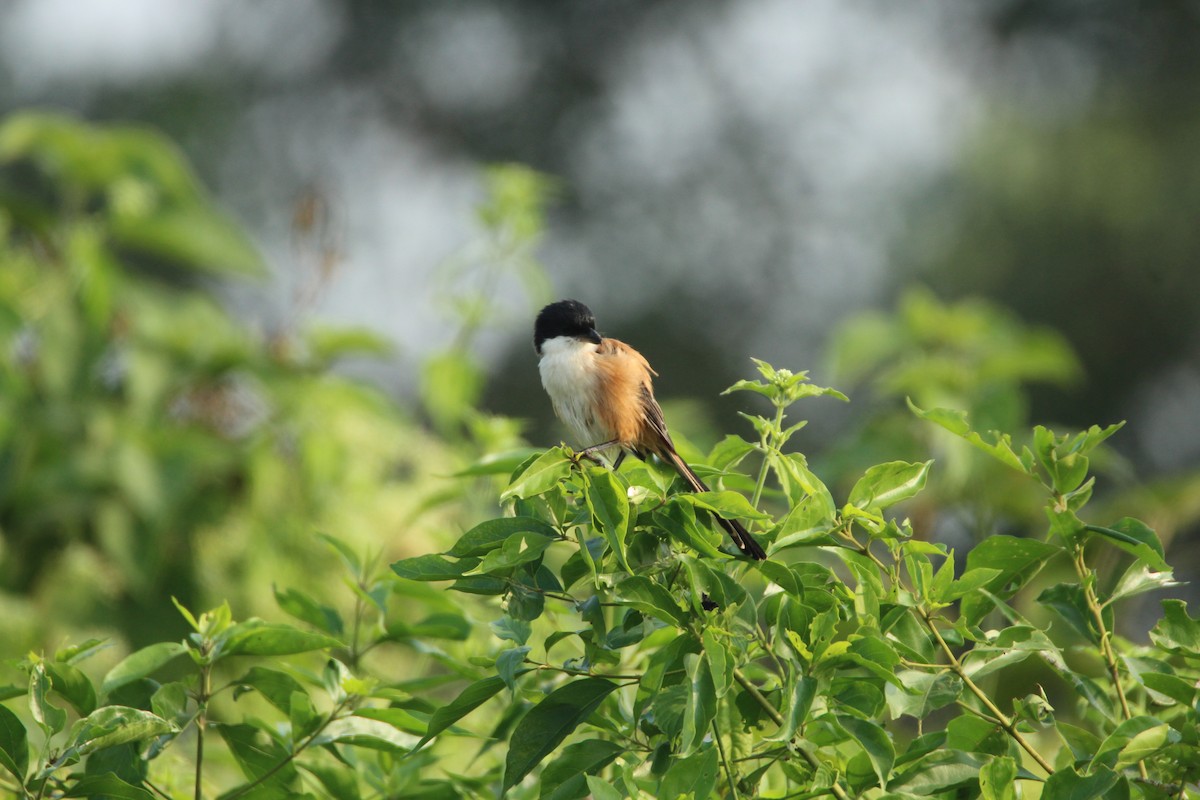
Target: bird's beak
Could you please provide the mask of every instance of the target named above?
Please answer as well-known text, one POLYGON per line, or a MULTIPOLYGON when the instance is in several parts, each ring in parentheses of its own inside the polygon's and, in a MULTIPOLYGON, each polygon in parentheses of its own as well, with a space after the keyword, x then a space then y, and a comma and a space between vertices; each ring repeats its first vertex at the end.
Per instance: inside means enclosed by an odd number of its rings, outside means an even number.
POLYGON ((596 344, 600 344, 602 340, 602 336, 594 329, 589 329, 587 336, 588 340, 596 344))

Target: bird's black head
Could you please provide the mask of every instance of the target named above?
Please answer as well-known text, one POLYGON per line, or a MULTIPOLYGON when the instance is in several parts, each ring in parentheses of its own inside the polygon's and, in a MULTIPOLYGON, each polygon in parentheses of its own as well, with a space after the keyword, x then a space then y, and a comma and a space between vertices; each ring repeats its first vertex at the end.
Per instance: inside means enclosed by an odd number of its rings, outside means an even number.
POLYGON ((535 350, 541 355, 543 342, 561 336, 581 338, 598 344, 602 337, 596 332, 594 315, 586 305, 574 300, 561 300, 543 307, 535 322, 534 337, 535 350))

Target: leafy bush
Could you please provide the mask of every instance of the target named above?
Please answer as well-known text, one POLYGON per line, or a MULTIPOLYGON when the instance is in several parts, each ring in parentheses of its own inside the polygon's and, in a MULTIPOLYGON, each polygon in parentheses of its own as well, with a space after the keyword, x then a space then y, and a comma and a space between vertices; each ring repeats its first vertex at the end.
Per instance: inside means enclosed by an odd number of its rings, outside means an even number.
MULTIPOLYGON (((167 599, 173 594, 192 606, 226 598, 242 609, 272 608, 271 584, 336 578, 312 530, 334 530, 351 543, 377 542, 379 529, 403 520, 413 549, 425 549, 422 516, 438 527, 453 523, 459 507, 442 504, 440 513, 429 513, 446 487, 417 464, 448 474, 463 461, 375 390, 330 372, 340 358, 384 352, 387 344, 368 331, 314 327, 261 334, 225 311, 213 296, 213 275, 237 278, 266 272, 244 234, 214 207, 172 145, 149 130, 96 127, 58 116, 23 113, 0 125, 0 519, 0 590, 14 609, 0 626, 0 655, 15 655, 77 631, 118 633, 140 645, 183 630, 167 599)), ((512 431, 496 431, 493 441, 516 438, 512 431)))
MULTIPOLYGON (((843 366, 874 368, 881 397, 912 397, 869 421, 900 449, 838 487, 791 447, 796 402, 845 396, 765 363, 729 391, 770 411, 744 414, 752 432, 685 455, 715 490, 691 495, 657 464, 628 462, 619 473, 591 464, 563 446, 535 452, 518 446, 514 424, 477 409, 482 376, 469 345, 490 314, 484 293, 459 306, 459 342, 426 363, 423 391, 435 437, 366 388, 327 375, 330 359, 372 341, 339 331, 261 343, 222 312, 195 277, 223 262, 244 273, 251 262, 168 146, 151 137, 33 115, 0 126, 6 235, 0 241, 0 323, 7 368, 0 373, 0 509, 8 590, 30 590, 45 603, 76 590, 62 564, 83 551, 142 612, 183 621, 182 640, 127 617, 145 645, 127 654, 99 638, 11 662, 16 679, 0 689, 0 790, 15 797, 434 798, 730 797, 1161 798, 1193 796, 1200 773, 1197 693, 1200 623, 1170 598, 1145 643, 1117 635, 1118 614, 1143 595, 1176 586, 1158 535, 1141 521, 1094 514, 1094 469, 1119 424, 1061 436, 1039 425, 1022 437, 1025 381, 1069 378, 1075 363, 1061 341, 979 305, 945 306, 913 293, 896 318, 866 321, 896 349, 854 353, 854 329, 843 341, 843 366), (445 528, 473 517, 477 496, 500 497, 504 514, 469 526, 448 549, 381 564, 378 517, 347 506, 408 508, 410 519, 438 504, 445 528), (1001 509, 1005 531, 986 528, 965 554, 937 542, 927 522, 946 504, 1001 509), (430 492, 430 478, 392 479, 399 451, 414 447, 460 473, 458 488, 430 492), (742 518, 769 548, 767 562, 733 557, 710 515, 742 518), (228 403, 250 396, 263 405, 250 426, 229 428, 228 403), (256 604, 251 593, 268 594, 292 624, 232 612, 256 604), (169 234, 191 215, 223 245, 169 234), (200 580, 208 593, 233 599, 195 615, 200 580), (962 467, 941 483, 942 460, 962 467)), ((511 267, 538 293, 534 261, 546 183, 519 167, 492 171, 481 253, 467 253, 455 269, 492 277, 511 267)), ((863 458, 862 437, 837 471, 863 458)))

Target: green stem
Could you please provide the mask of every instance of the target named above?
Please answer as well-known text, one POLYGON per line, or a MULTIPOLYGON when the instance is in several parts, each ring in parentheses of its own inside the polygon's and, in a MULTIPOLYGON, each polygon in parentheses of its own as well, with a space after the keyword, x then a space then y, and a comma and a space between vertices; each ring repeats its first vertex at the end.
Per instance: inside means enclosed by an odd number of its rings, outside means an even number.
POLYGON ((211 664, 206 664, 201 667, 200 674, 200 688, 196 697, 198 709, 197 716, 197 737, 194 782, 194 799, 199 800, 203 798, 202 788, 203 784, 202 775, 204 756, 205 733, 207 718, 207 704, 211 694, 211 664))
MULTIPOLYGON (((744 675, 740 670, 735 668, 733 672, 736 681, 764 710, 776 725, 782 726, 784 722, 783 716, 744 675)), ((812 769, 817 770, 822 766, 818 758, 805 747, 798 742, 792 741, 795 749, 812 769)), ((835 782, 830 787, 830 792, 839 800, 849 800, 849 796, 841 786, 835 782)))
POLYGON ((347 698, 336 705, 323 722, 310 734, 306 737, 287 755, 268 770, 248 783, 223 796, 224 800, 233 800, 244 795, 266 782, 300 755, 316 738, 322 731, 338 718, 338 715, 351 701, 347 698))
POLYGON ((932 617, 922 608, 917 609, 927 628, 931 632, 949 661, 951 670, 962 680, 964 684, 985 707, 1007 734, 1011 738, 1049 775, 1055 772, 1052 766, 1017 729, 1016 723, 1002 712, 988 696, 967 674, 961 662, 941 635, 932 617))
POLYGON ((739 794, 737 788, 737 782, 726 755, 719 729, 714 719, 711 724, 714 741, 718 750, 720 760, 724 769, 730 789, 731 797, 735 800, 740 800, 739 794))
MULTIPOLYGON (((1111 642, 1111 634, 1104 621, 1103 610, 1095 591, 1091 573, 1085 561, 1083 546, 1076 545, 1073 555, 1073 562, 1077 576, 1084 591, 1085 601, 1091 614, 1099 636, 1099 648, 1118 698, 1123 716, 1127 720, 1133 718, 1120 678, 1119 664, 1111 642)), ((1144 761, 1138 761, 1139 774, 1144 781, 1150 778, 1144 761)))
POLYGON ((777 449, 778 442, 770 440, 777 439, 780 434, 784 417, 784 406, 776 402, 776 416, 772 431, 763 436, 760 445, 763 455, 763 461, 760 469, 751 503, 757 509, 760 502, 769 468, 769 461, 768 454, 777 449))

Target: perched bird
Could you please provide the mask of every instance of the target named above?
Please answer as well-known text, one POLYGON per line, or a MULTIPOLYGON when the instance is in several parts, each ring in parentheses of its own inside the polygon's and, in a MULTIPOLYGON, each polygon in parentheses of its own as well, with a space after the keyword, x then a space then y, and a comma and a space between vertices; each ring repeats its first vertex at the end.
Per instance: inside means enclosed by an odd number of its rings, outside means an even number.
MULTIPOLYGON (((562 300, 543 307, 535 322, 534 339, 542 382, 551 399, 556 415, 585 446, 585 455, 614 447, 620 451, 612 466, 618 467, 627 452, 644 459, 651 454, 674 467, 695 493, 709 489, 678 454, 667 429, 661 408, 654 397, 651 380, 655 373, 643 356, 626 343, 599 335, 592 310, 576 300, 562 300)), ((742 553, 761 561, 767 554, 738 521, 716 517, 742 553)))

